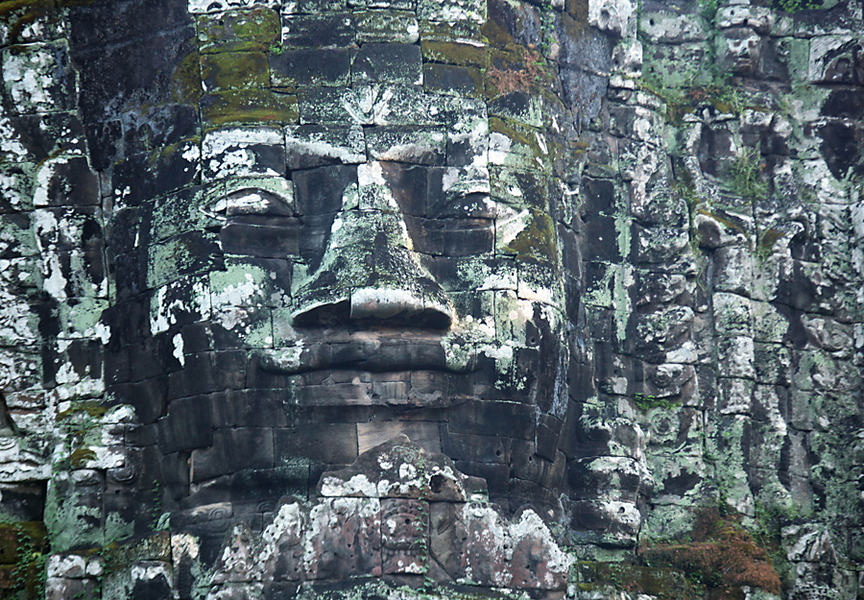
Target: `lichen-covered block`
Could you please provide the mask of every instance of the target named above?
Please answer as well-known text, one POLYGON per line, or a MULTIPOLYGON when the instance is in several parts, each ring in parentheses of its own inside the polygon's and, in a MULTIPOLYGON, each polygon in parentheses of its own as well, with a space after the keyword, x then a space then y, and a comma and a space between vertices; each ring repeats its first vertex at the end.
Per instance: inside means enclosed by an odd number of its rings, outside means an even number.
POLYGON ((640 14, 639 31, 655 43, 679 44, 685 42, 697 42, 704 41, 707 37, 703 23, 697 16, 675 11, 657 11, 644 9, 640 14))
POLYGON ((280 3, 279 0, 188 0, 188 12, 191 14, 208 13, 236 9, 245 9, 263 5, 269 8, 278 8, 280 3))
POLYGON ((363 45, 372 42, 385 42, 405 44, 415 44, 419 38, 419 26, 414 11, 410 11, 383 9, 372 9, 353 12, 357 43, 363 45))
POLYGON ((339 124, 343 125, 347 122, 360 125, 372 125, 371 102, 364 102, 364 96, 374 102, 376 95, 374 88, 362 90, 344 87, 313 87, 300 89, 298 95, 301 124, 317 125, 330 124, 339 124))
POLYGON ((96 600, 101 595, 98 583, 95 579, 72 579, 51 577, 46 580, 45 589, 45 596, 46 600, 62 600, 73 597, 79 597, 83 600, 96 600))
POLYGON ((185 275, 205 271, 219 262, 214 252, 218 249, 218 239, 216 235, 208 232, 187 232, 179 235, 164 242, 153 245, 147 259, 147 267, 146 284, 148 288, 153 289, 160 287, 185 275))
MULTIPOLYGON (((366 161, 366 145, 363 129, 359 126, 334 125, 330 126, 316 124, 286 128, 286 150, 288 169, 306 169, 333 164, 358 164, 366 161)), ((305 209, 302 214, 310 214, 309 209, 305 209)))
POLYGON ((197 37, 200 52, 266 51, 281 38, 281 26, 278 12, 271 9, 257 7, 247 10, 231 10, 220 13, 209 13, 201 14, 196 17, 197 37))
POLYGON ((447 137, 443 129, 438 128, 390 126, 384 126, 365 129, 365 137, 369 159, 428 165, 443 165, 445 158, 447 137))
POLYGON ((288 48, 344 48, 352 46, 355 40, 355 33, 352 15, 348 12, 333 12, 335 13, 305 14, 288 14, 283 17, 282 36, 282 45, 288 48))
POLYGON ((707 60, 705 45, 697 41, 680 44, 658 44, 646 49, 644 75, 656 77, 666 85, 672 87, 680 86, 689 81, 698 81, 705 78, 703 74, 703 68, 707 60))
POLYGON ((349 84, 350 73, 349 49, 313 49, 287 50, 278 54, 271 54, 269 58, 273 85, 279 87, 294 88, 300 86, 345 86, 349 84))
POLYGON ((861 85, 864 81, 864 73, 862 63, 864 56, 864 48, 860 40, 852 36, 840 35, 828 35, 811 38, 810 43, 808 78, 811 83, 844 83, 861 85))
MULTIPOLYGON (((295 14, 316 14, 331 11, 346 11, 349 7, 349 0, 282 0, 282 14, 288 15, 295 14)), ((352 0, 350 6, 365 6, 366 0, 352 0)))
POLYGON ((284 139, 281 129, 253 127, 215 130, 207 133, 202 142, 203 177, 209 181, 229 177, 268 176, 279 176, 285 173, 284 139))
POLYGON ((536 166, 540 166, 540 171, 545 171, 546 164, 542 161, 548 156, 548 147, 545 140, 545 134, 538 130, 509 119, 498 117, 489 117, 489 164, 499 165, 523 171, 537 171, 536 166))
POLYGON ((417 5, 418 18, 434 22, 441 22, 452 24, 472 23, 481 24, 486 21, 486 3, 480 0, 418 0, 417 5))

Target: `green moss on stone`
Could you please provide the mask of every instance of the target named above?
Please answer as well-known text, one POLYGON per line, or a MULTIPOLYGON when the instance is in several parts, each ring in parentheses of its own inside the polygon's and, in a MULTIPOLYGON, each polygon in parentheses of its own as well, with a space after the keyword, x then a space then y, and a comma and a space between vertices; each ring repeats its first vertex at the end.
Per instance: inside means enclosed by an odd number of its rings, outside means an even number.
POLYGON ((270 83, 269 63, 265 54, 254 52, 227 52, 215 54, 206 54, 201 57, 201 78, 206 91, 220 91, 237 89, 269 87, 270 83))
POLYGON ((200 73, 200 57, 198 52, 194 51, 189 53, 179 62, 172 75, 172 97, 174 101, 183 104, 196 104, 202 94, 201 78, 200 73))
POLYGON ((535 128, 505 117, 490 117, 488 121, 489 133, 502 135, 509 139, 511 143, 507 153, 507 165, 529 171, 536 171, 539 166, 535 158, 545 158, 548 153, 548 149, 541 145, 541 140, 546 140, 544 136, 535 128))
POLYGON ((259 8, 250 10, 239 10, 200 15, 196 19, 200 52, 213 52, 264 51, 278 41, 282 29, 278 13, 271 9, 259 8))
POLYGON ((220 126, 228 124, 261 123, 275 122, 288 123, 297 123, 299 119, 299 111, 297 97, 293 95, 276 93, 268 90, 252 89, 232 90, 210 94, 201 99, 201 106, 202 116, 208 127, 220 126))
POLYGON ((424 62, 440 63, 459 66, 481 68, 487 68, 489 64, 489 50, 484 46, 479 47, 471 44, 423 39, 420 43, 421 51, 424 62))
POLYGON ((554 222, 550 216, 544 212, 531 209, 531 219, 523 230, 504 249, 517 253, 517 260, 523 260, 529 257, 555 264, 557 256, 557 241, 554 222))

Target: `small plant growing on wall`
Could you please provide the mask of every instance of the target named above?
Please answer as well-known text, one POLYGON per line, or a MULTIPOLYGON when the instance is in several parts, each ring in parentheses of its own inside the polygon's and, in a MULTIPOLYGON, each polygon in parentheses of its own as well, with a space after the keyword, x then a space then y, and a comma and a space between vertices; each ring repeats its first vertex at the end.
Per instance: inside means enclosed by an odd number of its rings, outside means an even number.
POLYGON ((768 193, 768 186, 761 176, 764 168, 759 150, 755 148, 744 148, 735 159, 730 169, 730 183, 733 192, 745 197, 765 197, 768 193))
POLYGON ((816 9, 821 8, 823 4, 823 0, 773 0, 773 7, 776 9, 782 10, 788 13, 795 13, 803 10, 816 9))
POLYGON ((689 539, 655 545, 641 550, 641 559, 652 566, 668 566, 684 571, 692 582, 714 590, 732 590, 745 586, 756 587, 774 594, 780 594, 781 581, 771 562, 768 552, 756 543, 753 537, 740 523, 740 517, 737 513, 725 514, 715 507, 706 507, 698 512, 689 539))

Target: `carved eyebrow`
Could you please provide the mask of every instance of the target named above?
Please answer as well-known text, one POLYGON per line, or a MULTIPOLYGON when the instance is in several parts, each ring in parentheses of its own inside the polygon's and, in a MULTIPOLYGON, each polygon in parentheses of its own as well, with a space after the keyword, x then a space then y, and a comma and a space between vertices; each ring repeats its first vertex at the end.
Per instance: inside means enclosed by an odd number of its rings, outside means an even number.
POLYGON ((477 170, 461 168, 448 168, 442 174, 442 189, 447 199, 455 199, 476 194, 482 194, 489 195, 491 191, 489 175, 488 170, 482 169, 477 170))

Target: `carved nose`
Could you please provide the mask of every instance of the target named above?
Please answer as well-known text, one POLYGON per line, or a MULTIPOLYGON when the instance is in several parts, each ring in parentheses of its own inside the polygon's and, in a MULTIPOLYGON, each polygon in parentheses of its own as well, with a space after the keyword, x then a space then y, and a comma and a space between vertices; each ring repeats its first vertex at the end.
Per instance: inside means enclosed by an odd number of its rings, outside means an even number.
POLYGON ((359 324, 446 329, 452 324, 453 311, 448 297, 413 251, 410 237, 400 214, 381 210, 353 210, 342 210, 334 221, 329 242, 319 266, 311 276, 297 288, 292 318, 296 326, 316 326, 354 323, 359 324))

